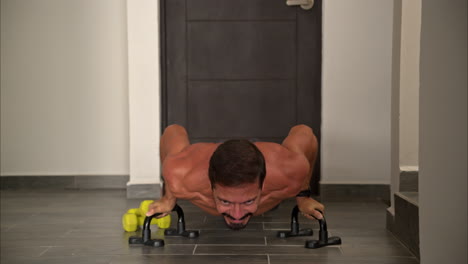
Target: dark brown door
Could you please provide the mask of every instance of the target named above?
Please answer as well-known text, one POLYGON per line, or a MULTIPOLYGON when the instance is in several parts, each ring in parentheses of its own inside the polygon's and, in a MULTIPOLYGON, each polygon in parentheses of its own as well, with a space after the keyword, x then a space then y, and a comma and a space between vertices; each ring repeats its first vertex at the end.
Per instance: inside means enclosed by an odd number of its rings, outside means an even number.
MULTIPOLYGON (((316 0, 313 9, 305 10, 297 6, 289 7, 284 0, 162 0, 161 5, 162 89, 162 112, 163 128, 174 123, 182 125, 188 130, 191 142, 218 142, 230 138, 247 138, 262 141, 281 142, 291 127, 297 124, 306 124, 312 127, 316 134, 320 139, 321 111, 321 2, 316 0)), ((320 159, 318 159, 312 185, 314 192, 318 191, 319 170, 320 159)))

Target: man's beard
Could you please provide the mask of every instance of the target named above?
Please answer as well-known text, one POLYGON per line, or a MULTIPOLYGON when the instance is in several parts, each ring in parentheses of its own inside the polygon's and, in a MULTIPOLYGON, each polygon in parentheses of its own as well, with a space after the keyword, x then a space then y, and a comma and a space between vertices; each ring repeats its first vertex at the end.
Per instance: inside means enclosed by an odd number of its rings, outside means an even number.
MULTIPOLYGON (((223 219, 225 223, 231 230, 238 231, 243 229, 247 226, 248 222, 246 224, 240 223, 228 223, 224 217, 223 218, 223 219)), ((237 219, 228 214, 224 213, 222 215, 227 217, 233 220, 244 220, 244 219, 253 215, 252 213, 249 213, 245 215, 239 219, 237 219)))

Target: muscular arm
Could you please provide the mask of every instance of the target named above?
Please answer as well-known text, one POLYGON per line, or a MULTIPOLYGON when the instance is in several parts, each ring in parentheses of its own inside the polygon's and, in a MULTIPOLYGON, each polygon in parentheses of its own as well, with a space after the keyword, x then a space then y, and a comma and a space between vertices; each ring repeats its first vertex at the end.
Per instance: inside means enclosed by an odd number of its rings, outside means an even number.
MULTIPOLYGON (((172 155, 176 155, 186 148, 190 144, 187 133, 184 127, 177 125, 172 125, 167 127, 161 137, 160 144, 160 158, 162 166, 164 167, 166 159, 172 155)), ((160 200, 156 201, 150 205, 147 215, 148 216, 152 215, 156 213, 163 213, 161 217, 171 212, 176 203, 176 198, 168 187, 164 184, 163 195, 160 200)), ((167 180, 163 172, 163 176, 167 182, 167 180)))
POLYGON ((163 163, 167 156, 176 154, 180 152, 185 148, 190 145, 187 132, 183 126, 173 124, 167 127, 161 137, 160 144, 160 155, 161 163, 163 163))
POLYGON ((309 189, 312 172, 314 167, 317 154, 318 146, 317 140, 311 128, 307 126, 303 125, 297 125, 292 128, 282 144, 286 148, 291 151, 305 156, 309 162, 309 172, 307 176, 303 181, 301 190, 309 189))
MULTIPOLYGON (((310 187, 310 182, 316 159, 317 155, 318 147, 318 143, 316 138, 311 128, 305 125, 297 125, 292 128, 289 133, 285 140, 283 141, 282 145, 291 151, 305 156, 309 163, 309 171, 303 181, 301 186, 301 190, 308 190, 310 187)), ((318 219, 322 218, 322 215, 316 211, 317 209, 323 212, 324 206, 318 202, 311 198, 305 197, 296 197, 296 201, 299 207, 300 211, 306 215, 311 215, 318 219)))

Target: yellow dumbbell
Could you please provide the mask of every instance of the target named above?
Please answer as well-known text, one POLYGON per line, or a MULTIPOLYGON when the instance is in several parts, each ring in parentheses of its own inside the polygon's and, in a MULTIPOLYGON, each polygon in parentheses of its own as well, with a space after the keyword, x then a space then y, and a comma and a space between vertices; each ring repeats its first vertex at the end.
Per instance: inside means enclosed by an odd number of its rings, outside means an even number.
POLYGON ((171 225, 171 215, 169 214, 161 218, 155 219, 159 228, 164 229, 166 229, 170 227, 171 225))
MULTIPOLYGON (((138 227, 143 225, 148 209, 149 204, 153 202, 152 200, 146 200, 140 203, 140 207, 136 208, 130 209, 123 215, 122 220, 123 227, 125 231, 130 232, 137 231, 138 227)), ((151 221, 150 225, 158 225, 159 228, 169 228, 171 221, 171 215, 166 216, 158 219, 154 218, 151 221)))
MULTIPOLYGON (((149 209, 149 205, 155 201, 151 200, 145 200, 140 203, 140 207, 139 208, 140 214, 138 217, 140 226, 142 226, 144 222, 144 220, 149 209)), ((158 225, 159 228, 165 229, 170 227, 171 221, 171 217, 172 216, 168 215, 167 216, 160 218, 153 218, 150 224, 153 225, 158 225)))
MULTIPOLYGON (((132 213, 125 213, 122 218, 122 223, 124 230, 128 232, 132 232, 137 230, 139 226, 143 226, 144 222, 146 216, 137 216, 136 214, 132 213)), ((167 216, 160 218, 153 218, 151 221, 150 225, 156 225, 160 228, 165 229, 170 227, 171 223, 171 215, 167 215, 167 216)))
POLYGON ((139 216, 145 216, 149 209, 149 205, 155 201, 152 200, 145 200, 140 203, 139 212, 139 216))
POLYGON ((138 219, 136 214, 132 213, 125 213, 122 218, 122 221, 123 229, 128 232, 132 232, 137 230, 139 225, 138 219))

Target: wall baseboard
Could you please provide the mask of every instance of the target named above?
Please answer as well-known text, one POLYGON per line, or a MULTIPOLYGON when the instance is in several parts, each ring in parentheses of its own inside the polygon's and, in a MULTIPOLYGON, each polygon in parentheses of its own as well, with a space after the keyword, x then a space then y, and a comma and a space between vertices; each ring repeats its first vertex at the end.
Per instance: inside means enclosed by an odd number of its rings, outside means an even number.
POLYGON ((400 184, 399 191, 402 192, 418 192, 418 185, 419 171, 415 170, 415 171, 402 170, 400 173, 400 184))
POLYGON ((126 189, 129 179, 129 175, 99 175, 93 176, 89 175, 85 176, 74 176, 69 175, 65 176, 0 176, 0 189, 3 190, 30 189, 104 189, 126 189))
POLYGON ((390 184, 320 184, 320 199, 322 202, 333 201, 372 201, 379 200, 384 202, 389 205, 390 203, 390 184))
POLYGON ((66 175, 64 176, 0 176, 0 190, 19 190, 23 189, 30 190, 44 190, 70 190, 105 189, 114 189, 127 190, 127 199, 158 199, 162 196, 161 184, 128 184, 129 180, 129 175, 99 175, 93 176, 89 175, 85 176, 76 176, 66 175))

